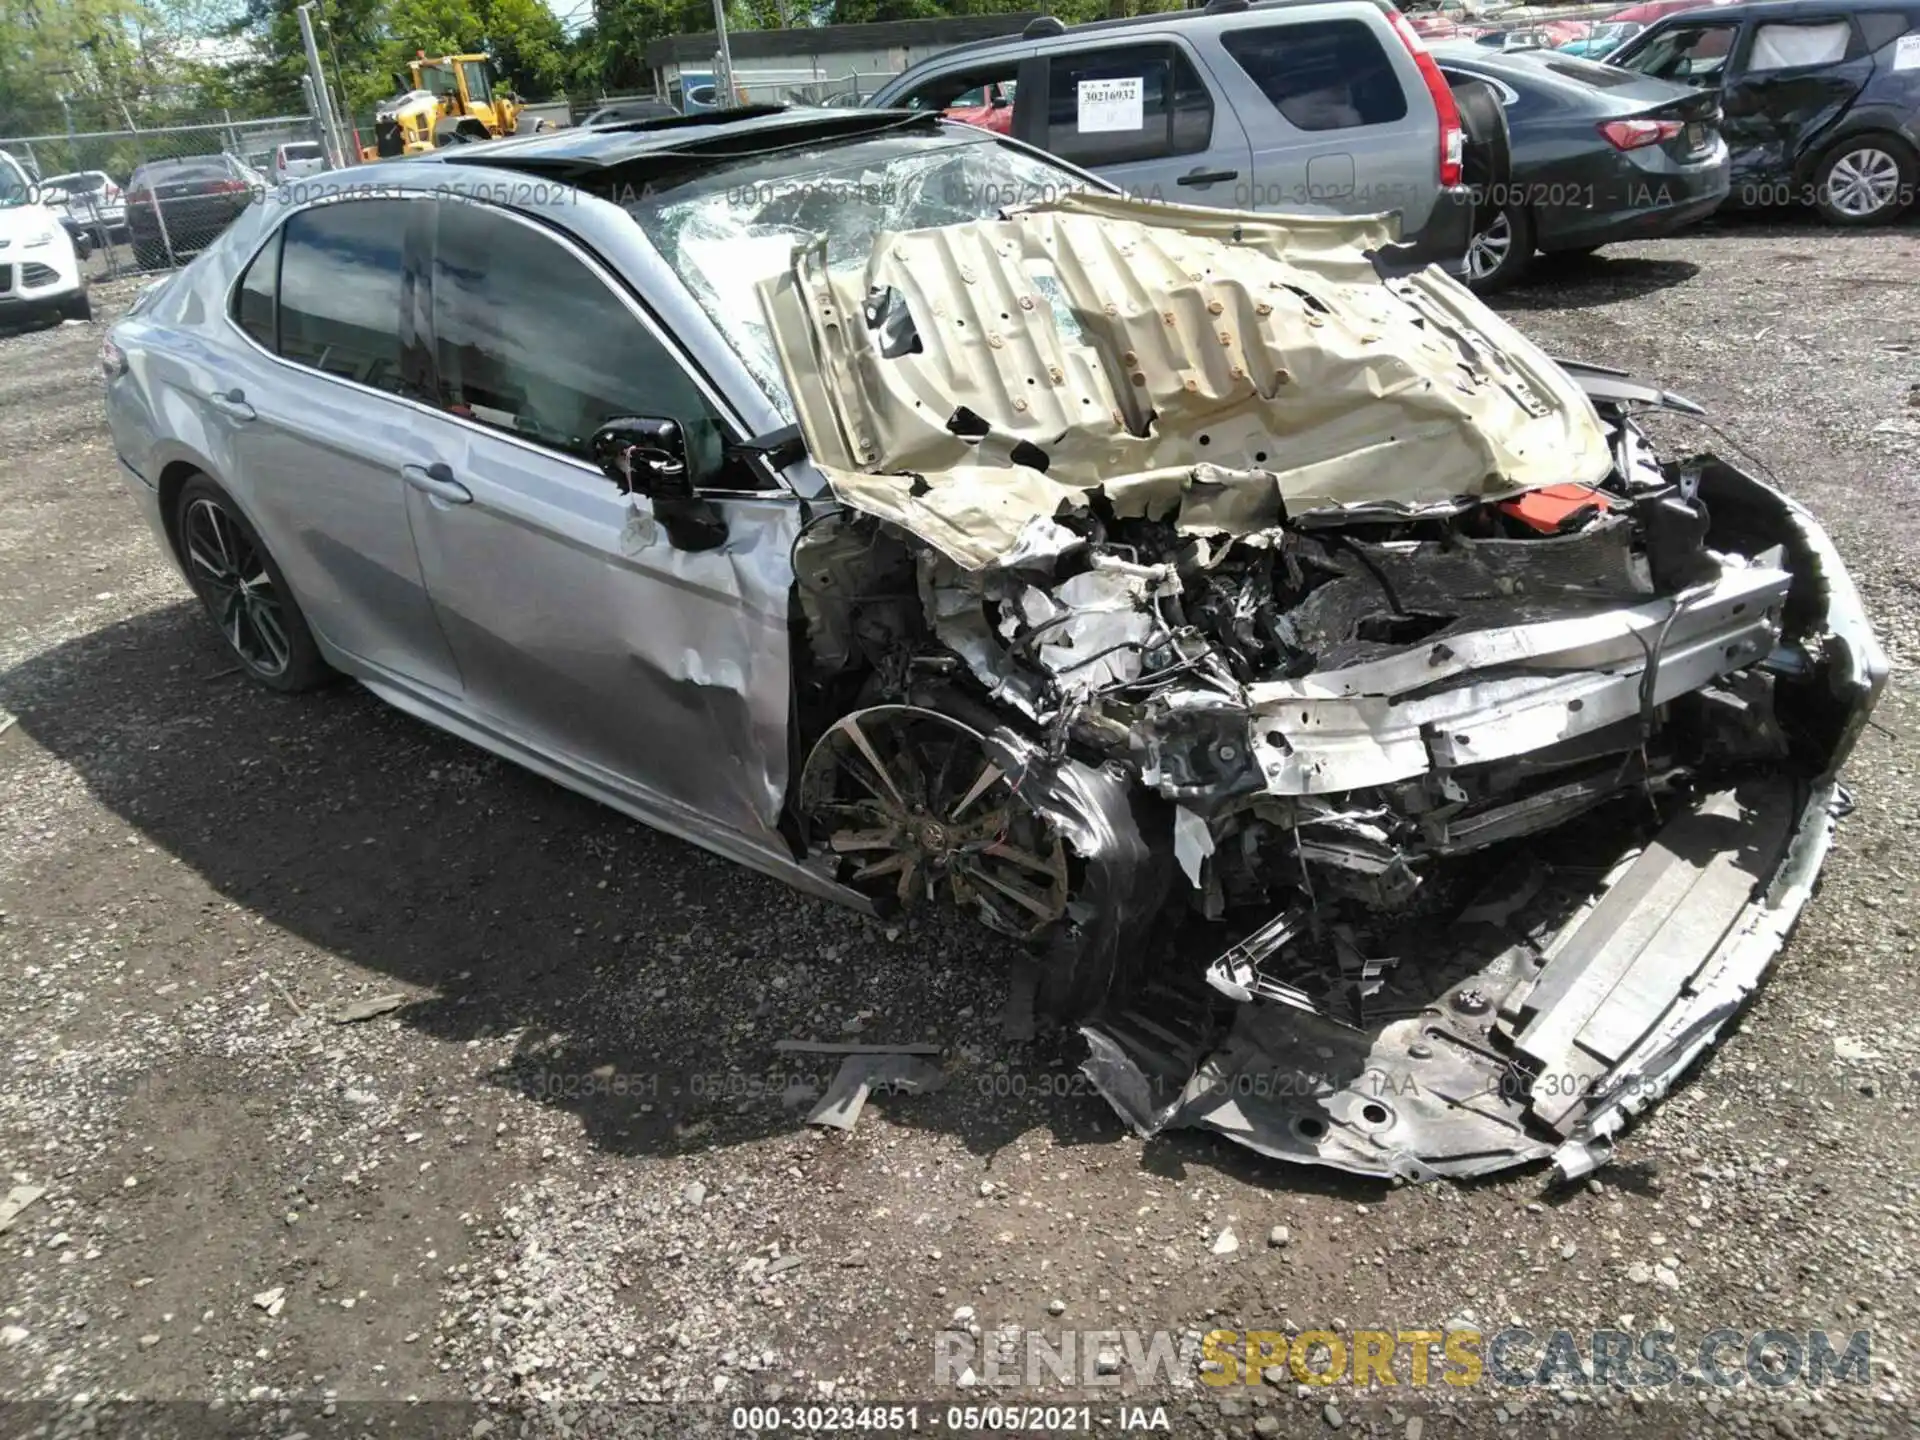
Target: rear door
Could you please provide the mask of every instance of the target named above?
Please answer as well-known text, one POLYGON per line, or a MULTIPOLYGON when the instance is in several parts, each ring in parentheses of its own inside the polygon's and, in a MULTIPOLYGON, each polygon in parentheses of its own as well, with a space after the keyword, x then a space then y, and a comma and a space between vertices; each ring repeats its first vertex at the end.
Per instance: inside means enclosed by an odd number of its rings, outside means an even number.
POLYGON ((1045 107, 1030 119, 1035 131, 1021 133, 1046 150, 1098 174, 1137 197, 1165 202, 1246 209, 1251 199, 1253 164, 1250 140, 1232 106, 1223 102, 1217 83, 1185 41, 1168 38, 1123 40, 1044 51, 1045 107))
POLYGON ((1361 213, 1400 210, 1413 228, 1423 222, 1435 181, 1437 123, 1416 78, 1403 74, 1382 30, 1362 19, 1347 17, 1237 25, 1219 32, 1218 44, 1245 86, 1235 98, 1252 140, 1254 208, 1361 213), (1409 80, 1422 100, 1418 109, 1409 95, 1409 80))
POLYGON ((425 217, 426 202, 378 198, 331 201, 292 214, 250 263, 235 291, 232 322, 253 344, 218 350, 208 382, 191 401, 202 409, 209 429, 228 438, 233 492, 270 545, 316 631, 338 649, 391 674, 449 693, 459 693, 460 677, 429 604, 409 528, 402 475, 422 414, 412 402, 422 394, 410 317, 409 224, 425 217))
POLYGON ((1791 183, 1795 162, 1844 114, 1872 76, 1874 62, 1849 11, 1838 9, 1800 13, 1791 19, 1751 22, 1736 49, 1722 95, 1723 129, 1733 156, 1734 197, 1739 204, 1771 204, 1798 196, 1746 193, 1764 187, 1778 189, 1791 183))

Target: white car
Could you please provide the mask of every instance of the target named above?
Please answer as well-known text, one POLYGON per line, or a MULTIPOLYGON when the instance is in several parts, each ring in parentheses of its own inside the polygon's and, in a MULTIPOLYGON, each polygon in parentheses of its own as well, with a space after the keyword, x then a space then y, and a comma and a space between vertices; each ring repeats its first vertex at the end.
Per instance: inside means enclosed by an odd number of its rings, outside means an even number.
POLYGON ((0 319, 28 311, 56 312, 69 319, 91 319, 90 301, 72 241, 56 213, 38 200, 36 187, 12 156, 0 151, 0 319))
POLYGON ((105 172, 97 170, 56 175, 45 178, 41 184, 41 199, 49 206, 62 205, 69 220, 95 236, 103 229, 113 238, 123 238, 126 226, 124 199, 121 187, 105 172))
POLYGON ((323 172, 327 167, 325 154, 318 142, 304 141, 283 143, 275 148, 271 162, 271 177, 274 184, 281 184, 291 179, 323 172))

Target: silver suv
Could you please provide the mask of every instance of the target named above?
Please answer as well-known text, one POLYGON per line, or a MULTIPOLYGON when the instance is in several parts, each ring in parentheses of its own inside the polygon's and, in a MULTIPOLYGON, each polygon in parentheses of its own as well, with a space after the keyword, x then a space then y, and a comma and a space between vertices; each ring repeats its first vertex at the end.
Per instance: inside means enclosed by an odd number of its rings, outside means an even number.
POLYGON ((962 45, 914 66, 875 92, 874 107, 939 110, 1050 152, 1145 198, 1245 210, 1361 214, 1396 211, 1417 258, 1458 268, 1471 232, 1469 142, 1505 153, 1504 119, 1490 106, 1498 140, 1464 132, 1460 109, 1420 38, 1397 12, 1371 0, 1215 0, 1205 8, 1066 27, 1056 17, 1040 16, 1019 36, 962 45))

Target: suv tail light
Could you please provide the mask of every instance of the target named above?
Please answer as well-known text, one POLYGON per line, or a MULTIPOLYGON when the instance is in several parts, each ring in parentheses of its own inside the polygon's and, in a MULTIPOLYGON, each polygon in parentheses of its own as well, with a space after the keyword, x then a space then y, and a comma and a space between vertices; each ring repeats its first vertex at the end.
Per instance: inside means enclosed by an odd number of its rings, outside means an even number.
POLYGON ((1609 121, 1598 125, 1599 132, 1618 150, 1627 151, 1661 143, 1679 134, 1683 127, 1681 120, 1634 118, 1609 121))
POLYGON ((250 188, 246 181, 235 179, 230 179, 212 182, 208 187, 209 193, 240 193, 246 191, 250 188))
POLYGON ((1413 58, 1435 107, 1440 127, 1438 178, 1442 188, 1461 184, 1463 173, 1464 134, 1458 110, 1450 88, 1422 38, 1403 15, 1396 10, 1388 10, 1390 24, 1413 58))

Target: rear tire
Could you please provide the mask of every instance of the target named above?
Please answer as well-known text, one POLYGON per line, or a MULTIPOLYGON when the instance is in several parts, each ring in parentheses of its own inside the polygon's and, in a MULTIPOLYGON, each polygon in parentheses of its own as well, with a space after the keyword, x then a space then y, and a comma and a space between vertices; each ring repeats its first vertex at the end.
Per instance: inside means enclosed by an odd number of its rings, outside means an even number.
POLYGON ((1846 138, 1823 156, 1815 172, 1814 192, 1816 209, 1831 224, 1850 227, 1883 223, 1898 217, 1914 200, 1916 183, 1920 183, 1920 162, 1905 141, 1891 135, 1867 134, 1846 138))
POLYGON ((1490 218, 1486 227, 1470 239, 1467 257, 1467 283, 1474 292, 1484 294, 1501 290, 1512 284, 1529 267, 1533 254, 1534 238, 1531 217, 1523 207, 1506 207, 1490 218))
POLYGON ((196 474, 185 482, 176 499, 172 532, 182 566, 194 591, 243 670, 258 683, 280 692, 297 692, 325 683, 334 673, 322 658, 289 587, 267 548, 224 490, 207 475, 196 474))

